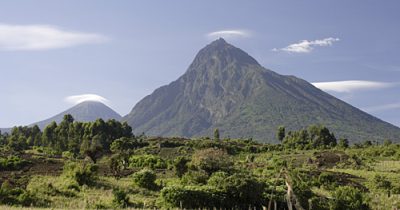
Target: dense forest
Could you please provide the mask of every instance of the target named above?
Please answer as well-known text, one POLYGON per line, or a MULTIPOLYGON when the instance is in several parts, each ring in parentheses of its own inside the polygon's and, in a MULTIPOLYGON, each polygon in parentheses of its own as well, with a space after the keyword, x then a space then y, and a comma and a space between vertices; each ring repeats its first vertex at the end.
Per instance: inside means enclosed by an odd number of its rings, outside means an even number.
POLYGON ((14 127, 10 133, 0 134, 0 207, 15 208, 61 208, 72 209, 83 208, 88 209, 143 208, 177 208, 268 209, 400 209, 400 145, 387 140, 382 145, 370 140, 351 145, 347 139, 337 138, 329 129, 321 125, 315 125, 296 131, 288 131, 282 126, 277 128, 276 137, 280 144, 264 144, 248 139, 230 139, 220 135, 218 128, 208 137, 189 139, 177 137, 151 137, 144 134, 134 136, 129 125, 113 120, 104 121, 99 119, 94 122, 76 122, 71 115, 65 115, 61 124, 51 123, 42 132, 37 126, 29 127, 14 127))

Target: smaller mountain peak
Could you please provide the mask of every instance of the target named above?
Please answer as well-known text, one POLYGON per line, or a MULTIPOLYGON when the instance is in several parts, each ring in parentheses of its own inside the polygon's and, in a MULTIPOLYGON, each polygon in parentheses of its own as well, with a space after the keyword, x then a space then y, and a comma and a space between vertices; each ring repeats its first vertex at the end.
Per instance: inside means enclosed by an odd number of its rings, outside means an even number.
POLYGON ((87 100, 83 101, 75 105, 83 105, 88 104, 86 105, 95 104, 101 104, 105 105, 103 102, 95 100, 87 100))

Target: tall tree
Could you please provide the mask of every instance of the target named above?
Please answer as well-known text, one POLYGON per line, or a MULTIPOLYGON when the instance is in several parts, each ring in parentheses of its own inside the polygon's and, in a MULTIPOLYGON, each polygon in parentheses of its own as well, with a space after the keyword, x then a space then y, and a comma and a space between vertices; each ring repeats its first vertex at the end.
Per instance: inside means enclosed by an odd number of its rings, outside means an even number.
POLYGON ((51 123, 47 126, 45 128, 42 135, 42 139, 43 145, 53 147, 56 141, 56 135, 55 130, 57 127, 57 123, 53 121, 52 123, 51 123))
POLYGON ((279 126, 277 132, 277 134, 276 134, 279 141, 282 142, 285 137, 286 133, 285 128, 284 126, 279 126))
POLYGON ((219 141, 220 139, 220 133, 218 128, 214 130, 214 139, 215 141, 219 141))

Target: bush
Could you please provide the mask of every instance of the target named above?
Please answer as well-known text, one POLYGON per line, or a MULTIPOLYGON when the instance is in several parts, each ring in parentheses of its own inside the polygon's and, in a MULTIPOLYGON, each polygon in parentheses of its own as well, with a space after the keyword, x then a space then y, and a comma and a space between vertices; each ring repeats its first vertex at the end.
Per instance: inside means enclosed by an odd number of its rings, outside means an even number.
POLYGON ((211 177, 207 180, 208 185, 213 186, 217 186, 221 183, 224 182, 225 179, 229 177, 229 176, 226 172, 222 172, 221 171, 213 173, 211 177))
POLYGON ((233 164, 228 154, 223 150, 219 149, 209 148, 210 149, 205 149, 196 151, 193 155, 192 162, 193 165, 205 171, 210 175, 214 172, 219 171, 230 171, 231 167, 233 164))
POLYGON ((5 170, 18 170, 25 166, 29 164, 29 161, 27 161, 17 156, 7 156, 9 157, 5 158, 0 157, 0 171, 5 170))
POLYGON ((187 171, 188 169, 187 163, 190 161, 184 157, 178 157, 174 160, 173 164, 174 170, 176 175, 181 178, 187 171))
POLYGON ((326 198, 322 197, 318 197, 314 196, 308 200, 309 209, 316 210, 324 210, 329 209, 328 200, 326 198))
POLYGON ((323 172, 319 175, 318 180, 319 184, 329 189, 336 187, 333 185, 337 184, 335 182, 335 176, 332 174, 327 172, 323 172))
POLYGON ((224 207, 223 203, 226 198, 226 194, 214 188, 205 186, 201 187, 195 186, 184 187, 180 186, 172 186, 170 187, 166 187, 162 189, 160 195, 161 199, 166 207, 174 207, 190 209, 201 208, 206 208, 210 209, 215 208, 222 208, 224 207))
POLYGON ((61 156, 64 158, 69 159, 73 159, 75 157, 74 153, 73 153, 69 151, 63 151, 61 156))
POLYGON ((335 210, 349 209, 356 210, 364 210, 369 209, 368 205, 364 204, 364 197, 363 193, 359 190, 355 188, 348 186, 340 186, 334 191, 332 195, 333 199, 329 202, 330 208, 330 209, 335 210))
POLYGON ((0 189, 0 204, 11 205, 33 206, 37 206, 46 207, 46 206, 48 202, 44 199, 39 197, 34 194, 29 192, 24 189, 16 187, 9 187, 7 186, 3 183, 0 189))
POLYGON ((67 178, 77 183, 78 186, 86 185, 90 186, 94 184, 96 179, 97 179, 97 171, 98 167, 96 165, 87 163, 81 163, 71 162, 66 164, 65 165, 63 171, 63 175, 67 178))
POLYGON ((122 190, 118 189, 114 189, 113 192, 113 198, 112 202, 114 207, 119 208, 124 208, 128 206, 129 204, 129 197, 128 197, 126 192, 122 190))
POLYGON ((208 179, 208 174, 205 172, 201 170, 197 171, 190 171, 183 175, 182 179, 181 177, 181 182, 186 185, 199 185, 206 184, 208 179))
POLYGON ((143 142, 133 138, 122 137, 113 141, 110 146, 110 150, 114 153, 130 152, 133 150, 144 147, 150 145, 146 142, 143 142))
POLYGON ((167 168, 167 164, 162 158, 152 155, 134 155, 129 158, 129 166, 132 167, 144 168, 147 167, 153 169, 165 169, 167 168))
POLYGON ((265 200, 263 195, 265 191, 266 186, 264 183, 260 182, 254 177, 251 175, 245 174, 241 174, 237 173, 230 176, 226 177, 228 175, 219 172, 214 175, 209 181, 210 185, 225 193, 227 195, 227 199, 224 203, 224 208, 235 208, 244 209, 249 208, 249 206, 260 208, 265 200))
POLYGON ((208 208, 237 209, 247 209, 250 207, 261 208, 265 201, 264 194, 265 184, 258 181, 253 176, 242 174, 236 174, 229 176, 223 172, 218 172, 213 174, 209 181, 209 185, 203 186, 175 186, 165 187, 160 194, 161 198, 168 207, 179 207, 191 209, 196 208, 208 208))
POLYGON ((393 188, 392 184, 387 178, 387 177, 379 175, 378 173, 377 175, 375 175, 374 179, 374 183, 376 187, 376 188, 386 190, 390 196, 390 192, 393 188))
POLYGON ((138 186, 144 188, 148 189, 153 190, 157 188, 157 186, 155 183, 156 178, 156 174, 151 170, 147 169, 142 169, 141 171, 134 173, 133 178, 134 183, 138 186))

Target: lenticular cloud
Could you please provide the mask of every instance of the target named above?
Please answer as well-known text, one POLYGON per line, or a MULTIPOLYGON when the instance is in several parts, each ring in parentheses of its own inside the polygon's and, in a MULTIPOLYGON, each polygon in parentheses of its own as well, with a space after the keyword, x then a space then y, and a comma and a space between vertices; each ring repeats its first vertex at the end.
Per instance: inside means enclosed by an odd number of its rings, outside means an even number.
POLYGON ((91 101, 105 103, 105 104, 109 102, 107 99, 101 96, 94 94, 83 94, 81 95, 77 95, 69 96, 64 99, 66 102, 74 104, 78 104, 87 101, 91 101))

